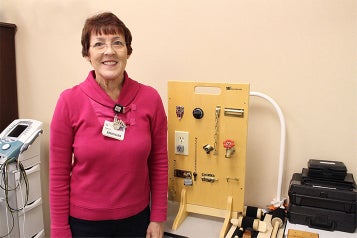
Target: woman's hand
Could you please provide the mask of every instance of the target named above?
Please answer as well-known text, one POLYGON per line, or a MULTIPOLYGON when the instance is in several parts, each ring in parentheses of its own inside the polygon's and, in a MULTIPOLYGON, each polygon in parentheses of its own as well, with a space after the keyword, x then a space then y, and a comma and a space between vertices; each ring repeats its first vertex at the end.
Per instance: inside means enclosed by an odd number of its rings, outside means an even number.
POLYGON ((163 237, 164 229, 164 223, 162 222, 150 222, 150 223, 147 230, 146 237, 147 238, 161 238, 163 237))

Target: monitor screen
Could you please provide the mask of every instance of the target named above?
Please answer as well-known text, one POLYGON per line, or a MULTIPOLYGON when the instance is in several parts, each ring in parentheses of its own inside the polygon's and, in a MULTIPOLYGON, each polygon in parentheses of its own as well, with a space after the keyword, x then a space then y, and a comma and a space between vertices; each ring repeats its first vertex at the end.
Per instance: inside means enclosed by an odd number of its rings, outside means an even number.
POLYGON ((28 127, 28 125, 18 124, 8 135, 8 137, 16 137, 20 136, 23 131, 28 127))

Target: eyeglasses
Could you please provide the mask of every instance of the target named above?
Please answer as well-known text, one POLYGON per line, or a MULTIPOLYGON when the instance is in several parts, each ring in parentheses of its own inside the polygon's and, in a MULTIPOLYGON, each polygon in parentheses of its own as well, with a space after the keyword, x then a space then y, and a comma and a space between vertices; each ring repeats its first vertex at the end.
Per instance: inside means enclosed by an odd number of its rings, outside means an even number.
MULTIPOLYGON (((92 45, 90 45, 92 48, 99 52, 104 52, 105 50, 108 46, 108 44, 103 42, 98 41, 92 45)), ((123 50, 125 47, 125 43, 122 42, 118 40, 111 43, 110 44, 111 47, 115 50, 123 50)))

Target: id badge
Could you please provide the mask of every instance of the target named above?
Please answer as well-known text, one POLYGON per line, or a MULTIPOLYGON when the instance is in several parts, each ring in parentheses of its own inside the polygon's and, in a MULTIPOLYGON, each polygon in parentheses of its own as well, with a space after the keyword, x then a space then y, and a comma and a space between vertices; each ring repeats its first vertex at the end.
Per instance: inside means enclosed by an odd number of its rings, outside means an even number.
POLYGON ((104 136, 119 140, 124 140, 125 131, 125 127, 120 127, 119 129, 115 129, 114 127, 114 123, 106 120, 104 123, 103 130, 102 128, 102 133, 104 136))

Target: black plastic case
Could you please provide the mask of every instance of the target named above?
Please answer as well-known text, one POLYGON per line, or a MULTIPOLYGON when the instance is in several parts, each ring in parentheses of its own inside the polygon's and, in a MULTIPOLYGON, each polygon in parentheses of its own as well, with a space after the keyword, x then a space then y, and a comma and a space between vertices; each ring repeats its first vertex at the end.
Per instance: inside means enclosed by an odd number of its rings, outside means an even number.
POLYGON ((315 207, 320 208, 329 209, 343 212, 348 213, 357 213, 357 190, 353 189, 352 191, 346 190, 333 189, 326 187, 317 186, 313 186, 302 184, 302 173, 294 173, 290 182, 289 190, 288 192, 290 203, 301 206, 315 207))
POLYGON ((319 160, 314 159, 310 159, 308 162, 308 176, 312 178, 328 179, 335 180, 344 180, 346 175, 347 175, 347 169, 344 163, 339 161, 319 160))
POLYGON ((356 229, 357 225, 356 213, 347 213, 339 211, 325 209, 319 208, 314 207, 300 206, 290 203, 288 209, 288 218, 290 223, 306 225, 312 228, 333 231, 335 230, 340 231, 353 233, 356 229))
POLYGON ((309 173, 310 169, 304 168, 302 170, 302 184, 318 187, 318 186, 323 187, 327 187, 333 189, 353 190, 356 186, 353 176, 351 173, 347 173, 344 179, 342 180, 338 180, 322 178, 318 178, 309 176, 309 173))

